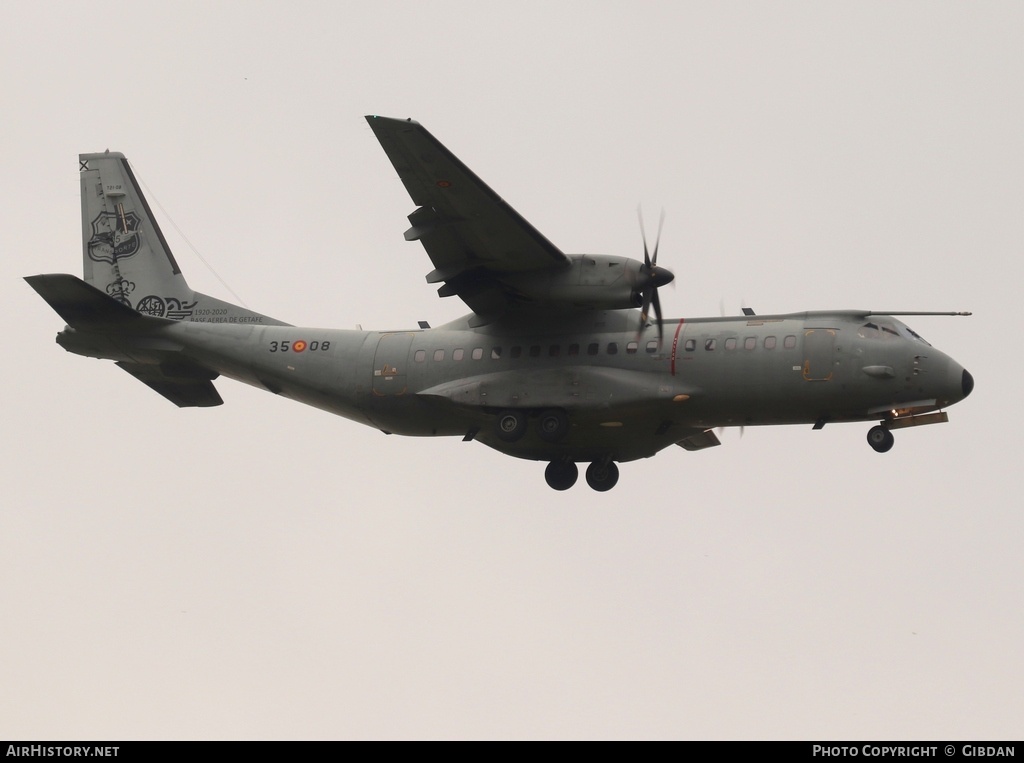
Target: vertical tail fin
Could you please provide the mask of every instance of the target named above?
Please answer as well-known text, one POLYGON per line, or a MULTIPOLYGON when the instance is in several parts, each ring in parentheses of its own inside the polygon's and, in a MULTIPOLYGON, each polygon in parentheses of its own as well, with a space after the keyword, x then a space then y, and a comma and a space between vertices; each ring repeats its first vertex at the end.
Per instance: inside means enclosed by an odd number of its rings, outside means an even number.
POLYGON ((82 213, 84 280, 103 293, 143 314, 176 320, 231 323, 238 322, 283 325, 280 321, 194 291, 188 285, 125 157, 120 152, 108 152, 79 155, 82 213))
POLYGON ((195 307, 196 296, 186 282, 125 157, 121 153, 107 152, 102 154, 83 154, 79 156, 82 210, 84 278, 88 283, 117 300, 144 313, 179 319, 187 317, 195 307))

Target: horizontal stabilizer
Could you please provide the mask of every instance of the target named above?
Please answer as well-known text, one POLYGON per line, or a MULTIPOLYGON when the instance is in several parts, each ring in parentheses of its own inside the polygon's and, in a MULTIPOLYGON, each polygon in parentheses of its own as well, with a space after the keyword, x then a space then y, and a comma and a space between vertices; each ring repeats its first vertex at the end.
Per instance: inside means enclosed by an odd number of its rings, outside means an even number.
POLYGON ((141 315, 131 308, 73 275, 65 274, 32 275, 24 279, 72 328, 95 328, 100 326, 118 324, 135 324, 140 328, 144 326, 153 326, 155 321, 166 322, 162 319, 141 315))
POLYGON ((200 366, 179 363, 169 364, 149 364, 118 362, 118 366, 172 402, 179 407, 210 407, 224 404, 211 379, 217 376, 200 366))

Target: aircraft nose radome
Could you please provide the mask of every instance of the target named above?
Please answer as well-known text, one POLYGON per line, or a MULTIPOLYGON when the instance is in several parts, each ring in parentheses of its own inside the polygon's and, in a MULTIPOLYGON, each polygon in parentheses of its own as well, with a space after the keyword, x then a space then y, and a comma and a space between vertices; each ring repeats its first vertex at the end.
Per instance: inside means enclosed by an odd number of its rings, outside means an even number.
POLYGON ((972 375, 965 368, 962 373, 962 381, 961 381, 963 396, 965 398, 970 395, 974 387, 974 380, 972 375))

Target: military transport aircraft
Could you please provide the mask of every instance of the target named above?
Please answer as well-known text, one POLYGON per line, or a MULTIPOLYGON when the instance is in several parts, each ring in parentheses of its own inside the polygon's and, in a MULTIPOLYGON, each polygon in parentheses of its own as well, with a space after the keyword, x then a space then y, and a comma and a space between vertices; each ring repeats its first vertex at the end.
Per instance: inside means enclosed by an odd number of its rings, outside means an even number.
POLYGON ((386 332, 301 328, 189 289, 125 156, 111 152, 80 155, 84 280, 68 274, 35 275, 25 279, 67 323, 55 340, 69 352, 109 360, 180 407, 222 404, 212 381, 223 375, 391 433, 418 436, 462 436, 512 456, 548 462, 545 479, 556 491, 570 488, 578 479, 578 462, 589 462, 585 479, 594 490, 607 491, 618 481, 617 463, 648 457, 673 444, 691 452, 720 444, 715 428, 741 426, 875 421, 866 438, 877 452, 891 449, 894 429, 947 421, 944 408, 970 395, 974 381, 965 369, 893 316, 966 314, 838 310, 712 318, 663 319, 658 292, 674 275, 657 263, 657 243, 638 260, 616 255, 565 254, 507 204, 416 121, 367 116, 367 120, 416 205, 404 238, 422 243, 435 268, 425 277, 443 297, 458 295, 473 313, 441 327, 386 332))

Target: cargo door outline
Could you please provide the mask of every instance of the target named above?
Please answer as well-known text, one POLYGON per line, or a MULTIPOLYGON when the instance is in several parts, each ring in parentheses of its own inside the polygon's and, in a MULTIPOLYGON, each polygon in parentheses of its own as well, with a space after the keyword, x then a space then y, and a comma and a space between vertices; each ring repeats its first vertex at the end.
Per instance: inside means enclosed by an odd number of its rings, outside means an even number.
POLYGON ((837 330, 832 328, 813 328, 805 330, 803 342, 804 363, 802 370, 803 379, 807 381, 829 381, 833 378, 834 366, 835 344, 837 330))
POLYGON ((372 391, 376 396, 395 396, 404 394, 408 388, 407 366, 414 334, 410 333, 389 333, 381 335, 376 349, 373 368, 372 391))

